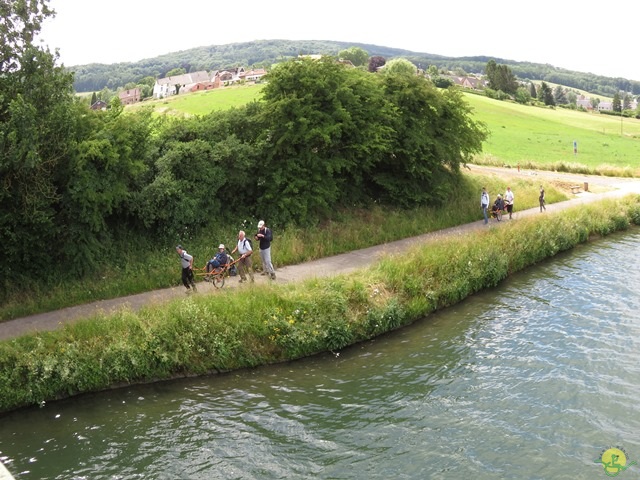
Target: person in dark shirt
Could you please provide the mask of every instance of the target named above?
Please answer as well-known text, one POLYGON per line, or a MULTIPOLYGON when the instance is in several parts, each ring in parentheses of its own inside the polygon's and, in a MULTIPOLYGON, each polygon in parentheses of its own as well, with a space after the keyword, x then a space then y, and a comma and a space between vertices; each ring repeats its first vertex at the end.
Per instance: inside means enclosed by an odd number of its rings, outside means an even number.
POLYGON ((540 212, 544 211, 543 210, 543 208, 546 212, 546 208, 545 204, 546 202, 545 195, 545 191, 542 185, 540 187, 539 201, 540 207, 540 212))
POLYGON ((255 237, 259 242, 259 252, 263 267, 263 274, 268 274, 272 280, 276 279, 274 268, 271 259, 271 242, 273 238, 271 229, 268 228, 263 220, 260 220, 258 224, 258 231, 255 237))
POLYGON ((503 211, 505 207, 504 202, 500 193, 497 197, 492 208, 492 212, 495 216, 496 215, 498 211, 503 211))

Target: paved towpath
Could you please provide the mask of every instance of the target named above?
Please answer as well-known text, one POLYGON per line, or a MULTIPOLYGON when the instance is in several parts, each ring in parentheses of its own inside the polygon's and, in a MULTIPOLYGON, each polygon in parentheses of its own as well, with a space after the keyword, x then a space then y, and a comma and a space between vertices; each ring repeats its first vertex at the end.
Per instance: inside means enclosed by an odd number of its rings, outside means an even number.
MULTIPOLYGON (((383 255, 399 253, 418 243, 437 238, 455 236, 475 230, 497 227, 510 221, 506 217, 500 225, 494 221, 487 226, 481 220, 467 224, 342 254, 295 265, 279 268, 277 272, 277 283, 292 282, 310 278, 347 273, 372 264, 383 255)), ((179 286, 71 307, 12 320, 0 323, 0 340, 11 339, 29 332, 53 330, 66 323, 91 316, 101 312, 111 312, 123 308, 130 308, 136 310, 146 305, 161 304, 172 298, 184 297, 184 286, 179 286)), ((547 213, 555 212, 581 204, 586 204, 606 198, 616 198, 632 193, 640 193, 640 180, 633 179, 578 175, 539 171, 524 171, 518 172, 513 169, 471 166, 471 170, 488 175, 493 174, 502 178, 533 177, 542 184, 552 182, 562 182, 572 185, 583 185, 587 182, 590 190, 575 195, 568 201, 547 205, 547 213)), ((514 213, 514 220, 533 215, 541 215, 538 207, 514 213)), ((224 288, 248 288, 247 284, 239 285, 237 277, 227 278, 224 288)), ((199 283, 199 294, 211 294, 215 288, 209 283, 199 283)), ((265 276, 255 275, 257 284, 270 281, 265 276)))

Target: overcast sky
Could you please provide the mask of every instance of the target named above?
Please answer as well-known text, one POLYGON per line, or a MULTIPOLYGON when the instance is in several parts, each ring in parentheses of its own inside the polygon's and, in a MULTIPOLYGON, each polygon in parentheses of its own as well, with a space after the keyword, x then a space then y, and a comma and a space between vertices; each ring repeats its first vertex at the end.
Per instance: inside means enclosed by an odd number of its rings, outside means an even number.
POLYGON ((52 49, 59 49, 62 63, 69 66, 91 63, 135 62, 142 59, 196 47, 269 39, 304 40, 327 40, 371 44, 447 56, 465 56, 482 55, 512 60, 551 64, 556 67, 640 81, 640 65, 636 51, 638 42, 636 23, 640 13, 640 1, 620 0, 594 6, 583 0, 538 0, 511 2, 492 0, 437 0, 433 1, 401 0, 382 1, 326 0, 319 2, 280 0, 244 0, 236 1, 190 0, 185 2, 161 0, 50 0, 49 5, 57 11, 56 17, 45 22, 41 38, 52 49))

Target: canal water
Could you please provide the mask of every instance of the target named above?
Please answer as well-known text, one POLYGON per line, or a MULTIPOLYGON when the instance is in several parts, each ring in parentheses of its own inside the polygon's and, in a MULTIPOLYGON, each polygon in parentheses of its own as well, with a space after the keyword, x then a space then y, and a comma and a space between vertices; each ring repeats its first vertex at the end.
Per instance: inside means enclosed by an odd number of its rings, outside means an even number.
POLYGON ((563 479, 607 478, 600 460, 612 446, 625 452, 629 470, 620 472, 620 478, 640 478, 640 440, 640 268, 640 232, 616 235, 560 255, 515 276, 494 290, 484 292, 401 330, 345 350, 300 361, 222 375, 139 386, 57 402, 0 416, 0 458, 17 479, 563 479))

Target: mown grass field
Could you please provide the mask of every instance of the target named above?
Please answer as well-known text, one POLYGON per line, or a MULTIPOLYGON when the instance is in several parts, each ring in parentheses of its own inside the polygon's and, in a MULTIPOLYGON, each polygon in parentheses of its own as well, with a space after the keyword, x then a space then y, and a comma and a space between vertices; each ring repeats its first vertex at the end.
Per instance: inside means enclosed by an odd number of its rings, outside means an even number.
POLYGON ((557 108, 555 109, 529 106, 494 100, 482 96, 469 94, 465 96, 474 110, 473 117, 486 123, 491 133, 483 148, 485 157, 494 157, 506 164, 514 165, 528 162, 543 163, 565 162, 578 163, 592 167, 607 165, 637 168, 640 149, 640 120, 604 115, 557 108), (573 147, 574 139, 578 145, 578 154, 574 156, 573 147))

